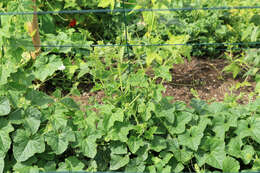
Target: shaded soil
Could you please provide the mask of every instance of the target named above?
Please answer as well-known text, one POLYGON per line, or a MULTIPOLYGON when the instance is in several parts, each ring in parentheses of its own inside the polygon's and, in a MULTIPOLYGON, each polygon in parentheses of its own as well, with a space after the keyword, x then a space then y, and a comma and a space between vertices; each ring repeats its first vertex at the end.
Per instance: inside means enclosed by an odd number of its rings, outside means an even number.
MULTIPOLYGON (((231 90, 238 83, 243 81, 243 77, 238 77, 234 80, 231 73, 222 73, 223 68, 227 65, 226 61, 222 59, 212 59, 214 60, 192 58, 191 62, 185 61, 185 64, 174 65, 171 71, 172 75, 172 81, 164 84, 166 90, 163 94, 163 96, 173 96, 174 100, 172 101, 183 101, 189 104, 190 100, 195 97, 211 102, 212 101, 223 101, 226 94, 236 96, 242 95, 238 102, 245 105, 248 101, 248 94, 254 91, 255 86, 255 82, 249 81, 252 86, 246 86, 231 90)), ((90 97, 94 96, 99 103, 102 103, 102 98, 105 96, 103 91, 93 93, 89 92, 84 93, 80 96, 71 96, 74 100, 80 103, 83 108, 87 104, 90 97)))

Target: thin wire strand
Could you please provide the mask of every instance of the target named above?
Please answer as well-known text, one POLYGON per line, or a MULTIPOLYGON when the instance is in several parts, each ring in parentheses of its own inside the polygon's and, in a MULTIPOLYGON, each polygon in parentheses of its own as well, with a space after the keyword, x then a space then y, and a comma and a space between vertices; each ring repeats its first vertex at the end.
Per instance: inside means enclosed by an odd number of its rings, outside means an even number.
POLYGON ((36 13, 31 11, 25 12, 0 12, 0 16, 3 15, 31 15, 35 14, 39 15, 54 14, 73 14, 92 13, 107 13, 126 12, 158 12, 177 11, 184 11, 203 10, 239 10, 256 9, 260 9, 260 6, 223 6, 221 7, 207 7, 199 8, 201 7, 196 8, 192 7, 183 8, 179 8, 159 9, 112 9, 114 10, 108 9, 98 9, 78 10, 73 10, 53 11, 37 11, 36 13))
MULTIPOLYGON (((235 43, 197 43, 175 44, 107 44, 99 45, 95 44, 89 45, 19 45, 22 47, 59 47, 66 47, 77 48, 94 47, 135 47, 142 46, 147 47, 156 46, 222 46, 233 46, 250 45, 260 45, 260 42, 239 42, 235 43)), ((5 45, 4 45, 2 46, 7 46, 5 45)), ((10 47, 15 47, 13 46, 12 46, 10 47)), ((9 47, 8 45, 7 47, 9 47)))

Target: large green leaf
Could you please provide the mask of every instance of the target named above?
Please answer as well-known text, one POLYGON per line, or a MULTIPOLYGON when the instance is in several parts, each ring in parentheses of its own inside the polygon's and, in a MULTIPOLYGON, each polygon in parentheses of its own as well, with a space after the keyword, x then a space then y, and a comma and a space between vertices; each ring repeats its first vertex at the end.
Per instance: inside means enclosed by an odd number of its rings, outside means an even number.
POLYGON ((83 155, 84 155, 90 158, 94 158, 96 156, 97 152, 97 145, 96 140, 98 137, 99 136, 92 135, 90 136, 89 136, 81 141, 81 147, 80 147, 83 153, 83 155))
MULTIPOLYGON (((179 162, 182 163, 186 163, 192 159, 193 153, 193 152, 185 147, 183 147, 181 148, 177 139, 170 139, 172 140, 168 140, 169 150, 173 153, 174 153, 173 157, 179 162)), ((181 166, 180 164, 179 166, 181 166)))
POLYGON ((140 147, 145 145, 144 140, 143 142, 142 138, 139 138, 135 136, 130 136, 127 143, 128 146, 130 151, 133 153, 136 153, 140 147))
POLYGON ((131 74, 128 79, 128 81, 129 85, 134 86, 143 87, 147 87, 149 86, 148 81, 146 77, 145 72, 143 70, 139 70, 136 74, 131 74))
POLYGON ((70 127, 64 127, 59 129, 50 131, 45 135, 45 139, 52 149, 56 154, 61 154, 67 149, 69 142, 74 142, 75 140, 75 135, 73 131, 72 131, 70 127))
POLYGON ((55 101, 50 97, 48 96, 44 93, 36 90, 30 89, 28 89, 28 93, 27 91, 25 98, 26 97, 27 100, 30 100, 32 105, 39 106, 41 106, 52 103, 55 101))
POLYGON ((122 109, 117 109, 117 110, 112 113, 111 111, 109 114, 108 110, 105 114, 104 112, 104 118, 103 123, 104 129, 108 130, 113 126, 116 121, 123 122, 124 118, 124 113, 122 109))
POLYGON ((125 172, 144 172, 145 168, 145 164, 144 162, 140 163, 139 164, 136 158, 133 159, 130 160, 130 161, 126 166, 125 172))
POLYGON ((179 112, 175 115, 176 117, 176 119, 172 127, 170 132, 173 134, 180 134, 184 132, 185 130, 186 124, 192 120, 192 116, 194 115, 188 112, 179 112))
MULTIPOLYGON (((1 62, 0 71, 0 85, 3 85, 7 83, 8 81, 8 77, 10 77, 10 74, 15 72, 19 66, 18 66, 11 60, 7 61, 7 62, 3 64, 1 62)), ((6 57, 4 58, 8 58, 10 57, 6 57)))
POLYGON ((179 139, 180 144, 186 146, 195 151, 197 150, 203 136, 203 132, 201 128, 201 127, 194 126, 192 127, 186 131, 187 132, 183 134, 178 136, 178 141, 179 139))
POLYGON ((63 64, 60 58, 55 55, 47 56, 41 55, 41 56, 37 58, 35 65, 36 69, 34 72, 35 77, 40 80, 43 81, 49 76, 53 75, 53 73, 59 69, 63 64))
POLYGON ((241 156, 241 148, 243 144, 241 139, 239 137, 235 137, 231 139, 227 146, 227 150, 228 154, 237 158, 240 158, 241 156))
POLYGON ((9 133, 13 131, 14 131, 14 129, 11 124, 11 123, 6 120, 2 118, 0 118, 0 158, 4 158, 6 154, 10 148, 11 144, 11 138, 9 137, 9 133))
POLYGON ((155 73, 156 77, 160 77, 166 80, 167 81, 171 81, 172 79, 172 77, 169 71, 170 68, 173 68, 170 66, 160 66, 160 67, 155 69, 155 73))
POLYGON ((70 171, 83 171, 84 167, 85 167, 84 163, 79 160, 74 156, 71 156, 65 159, 65 161, 66 169, 70 171))
POLYGON ((251 117, 246 120, 242 120, 238 121, 238 127, 235 132, 238 136, 242 139, 246 137, 252 137, 256 142, 260 144, 260 118, 251 117))
POLYGON ((127 152, 127 145, 124 143, 117 141, 112 141, 110 145, 111 154, 127 154, 128 150, 127 152))
POLYGON ((10 114, 8 117, 8 118, 12 125, 13 124, 19 125, 23 123, 24 123, 24 118, 23 113, 24 115, 24 110, 22 109, 18 109, 16 110, 11 113, 10 114))
POLYGON ((240 166, 239 162, 233 158, 231 157, 226 157, 223 162, 223 172, 229 172, 227 173, 235 172, 239 172, 240 166))
POLYGON ((194 108, 197 113, 202 115, 206 113, 207 111, 208 104, 203 100, 201 100, 193 98, 191 101, 190 106, 191 104, 192 108, 194 108))
POLYGON ((255 154, 255 150, 254 150, 253 146, 249 145, 245 145, 243 148, 242 152, 241 153, 242 156, 241 157, 242 161, 243 159, 244 164, 249 164, 253 159, 255 154))
POLYGON ((200 148, 206 152, 201 156, 203 157, 197 157, 197 160, 203 159, 204 158, 206 163, 215 168, 222 169, 223 165, 223 162, 226 156, 225 149, 225 142, 222 140, 218 138, 211 138, 209 137, 202 141, 201 146, 200 148))
POLYGON ((247 164, 251 162, 255 153, 255 151, 253 147, 249 145, 243 145, 243 144, 242 140, 238 137, 234 137, 236 138, 232 138, 227 146, 228 155, 229 154, 237 158, 241 158, 245 164, 247 164))
POLYGON ((112 131, 109 131, 107 136, 105 137, 105 141, 107 141, 114 140, 114 141, 118 140, 122 142, 126 142, 128 141, 128 137, 129 131, 133 129, 133 125, 126 123, 121 123, 117 122, 111 130, 112 131))
POLYGON ((123 156, 119 155, 113 155, 115 154, 111 155, 110 168, 108 169, 113 170, 117 170, 123 167, 128 164, 130 160, 128 155, 123 156))
POLYGON ((226 105, 224 103, 218 102, 213 102, 215 103, 211 103, 208 107, 208 111, 210 111, 215 116, 222 112, 226 109, 226 105))
POLYGON ((146 146, 140 148, 136 154, 137 154, 137 158, 136 156, 135 158, 130 160, 130 161, 126 166, 125 172, 143 172, 145 169, 145 161, 147 160, 148 156, 148 152, 149 148, 148 145, 144 145, 146 146))
POLYGON ((26 129, 27 128, 32 132, 30 133, 35 134, 38 130, 40 126, 41 120, 41 113, 38 109, 33 107, 30 107, 26 109, 25 114, 25 120, 24 118, 25 124, 24 123, 26 129))
POLYGON ((153 140, 151 142, 150 149, 155 151, 158 152, 162 151, 163 149, 167 148, 167 142, 165 138, 159 136, 155 136, 153 140))
POLYGON ((55 129, 59 129, 68 125, 67 124, 68 119, 65 113, 66 113, 67 109, 63 106, 59 104, 54 106, 55 110, 53 113, 52 111, 50 116, 52 117, 50 121, 50 122, 55 129))
POLYGON ((252 171, 259 171, 260 169, 260 159, 258 158, 257 157, 254 161, 253 168, 252 166, 252 171))
POLYGON ((215 132, 216 136, 222 139, 223 141, 225 137, 225 133, 229 130, 229 128, 233 126, 233 127, 236 126, 237 122, 237 117, 232 115, 233 114, 225 113, 224 112, 220 114, 217 114, 214 118, 212 122, 213 124, 213 131, 215 132))
POLYGON ((4 116, 9 114, 11 110, 10 103, 8 99, 6 98, 8 97, 2 97, 1 95, 0 100, 0 116, 4 116))
POLYGON ((15 159, 19 162, 25 161, 32 156, 37 153, 41 153, 45 151, 45 147, 44 138, 43 136, 39 134, 31 135, 30 132, 20 129, 18 129, 15 133, 13 139, 14 143, 13 144, 13 151, 15 159))

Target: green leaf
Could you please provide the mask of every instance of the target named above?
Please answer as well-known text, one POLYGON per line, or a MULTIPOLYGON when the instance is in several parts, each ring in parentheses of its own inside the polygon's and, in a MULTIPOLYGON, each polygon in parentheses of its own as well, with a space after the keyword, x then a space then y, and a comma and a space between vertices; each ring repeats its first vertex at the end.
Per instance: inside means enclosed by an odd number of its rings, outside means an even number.
POLYGON ((128 155, 123 156, 117 155, 111 155, 110 168, 108 169, 113 170, 117 170, 123 167, 128 164, 130 160, 128 155))
POLYGON ((124 143, 117 141, 112 141, 110 145, 111 154, 127 154, 128 150, 127 152, 127 145, 124 143))
POLYGON ((114 0, 101 0, 98 5, 98 7, 107 8, 105 7, 111 6, 112 10, 114 8, 114 4, 115 4, 114 0))
POLYGON ((45 135, 45 139, 52 149, 56 154, 61 154, 67 149, 69 142, 73 142, 75 141, 75 137, 74 133, 71 129, 70 127, 63 127, 63 128, 55 130, 53 130, 49 132, 45 135))
POLYGON ((170 68, 173 68, 170 66, 160 66, 160 67, 155 69, 155 75, 157 78, 160 77, 166 80, 167 81, 171 81, 172 79, 171 73, 169 71, 170 68))
POLYGON ((165 117, 171 124, 174 123, 175 117, 175 106, 169 102, 166 98, 163 98, 159 104, 157 105, 156 106, 156 110, 155 112, 157 117, 165 117))
POLYGON ((258 158, 254 160, 254 163, 252 169, 254 171, 259 171, 260 169, 260 159, 258 158))
POLYGON ((258 143, 260 144, 260 120, 259 118, 251 117, 246 120, 242 120, 238 121, 238 127, 235 131, 236 134, 242 139, 249 136, 253 139, 258 143))
POLYGON ((109 141, 111 140, 116 141, 118 140, 122 142, 126 142, 128 141, 128 137, 127 137, 129 133, 129 131, 133 129, 133 126, 131 124, 121 123, 115 123, 114 127, 112 129, 108 134, 105 139, 105 141, 109 141))
POLYGON ((229 172, 227 173, 235 172, 239 172, 240 166, 239 162, 233 158, 231 157, 226 157, 223 161, 223 172, 229 172))
POLYGON ((76 110, 81 109, 79 107, 72 98, 66 97, 68 98, 63 98, 61 101, 62 105, 63 104, 68 108, 74 110, 76 110))
POLYGON ((13 131, 14 131, 14 129, 10 122, 7 121, 7 120, 0 118, 0 158, 4 158, 9 149, 10 149, 11 145, 11 138, 9 137, 9 133, 13 131))
POLYGON ((67 158, 66 157, 65 162, 66 166, 69 171, 83 171, 84 167, 85 167, 84 163, 79 160, 74 156, 71 156, 67 158))
POLYGON ((162 151, 163 149, 167 148, 167 146, 166 139, 159 136, 155 136, 153 140, 151 142, 150 149, 155 151, 158 152, 162 151))
POLYGON ((161 163, 163 166, 167 165, 171 159, 172 159, 173 155, 172 153, 167 151, 168 152, 164 151, 162 152, 160 152, 160 158, 162 158, 161 163))
POLYGON ((55 129, 59 129, 66 126, 67 124, 68 119, 65 113, 66 113, 67 110, 61 105, 59 104, 55 106, 55 110, 54 114, 53 112, 50 113, 52 114, 48 115, 52 117, 50 121, 50 122, 53 128, 54 127, 55 129))
POLYGON ((229 153, 232 157, 233 156, 237 158, 240 158, 241 156, 241 148, 243 144, 241 138, 237 137, 233 138, 232 137, 229 143, 228 143, 227 147, 228 155, 229 153))
POLYGON ((38 57, 35 63, 36 70, 34 72, 35 77, 40 80, 43 81, 48 77, 54 74, 55 71, 59 70, 59 66, 60 68, 63 64, 60 58, 55 55, 47 56, 42 55, 38 57))
POLYGON ((16 171, 18 171, 20 173, 39 173, 39 168, 36 166, 26 166, 19 169, 16 169, 16 171))
POLYGON ((8 117, 8 118, 11 123, 11 124, 15 124, 18 125, 23 123, 24 122, 24 118, 23 113, 25 112, 21 109, 18 109, 16 110, 11 113, 10 114, 8 117))
POLYGON ((131 74, 129 78, 128 77, 128 81, 129 85, 134 86, 143 87, 147 87, 149 86, 148 81, 148 80, 144 71, 145 70, 140 70, 135 74, 131 74))
POLYGON ((41 106, 52 103, 55 101, 50 97, 45 94, 45 93, 31 89, 29 89, 25 97, 28 100, 30 100, 32 105, 39 106, 41 106))
POLYGON ((171 164, 173 172, 179 172, 183 171, 184 167, 182 163, 178 162, 174 159, 173 160, 175 161, 174 164, 171 164))
POLYGON ((109 111, 108 111, 105 113, 103 122, 104 124, 104 129, 108 130, 113 126, 116 121, 121 122, 125 121, 124 120, 124 111, 122 109, 118 109, 115 111, 113 111, 113 113, 109 111))
POLYGON ((191 104, 192 108, 194 108, 197 113, 202 115, 205 114, 206 111, 208 106, 206 102, 203 100, 193 98, 191 101, 190 106, 191 104))
POLYGON ((178 141, 179 139, 180 144, 186 146, 195 151, 197 151, 198 147, 200 144, 201 140, 203 136, 203 132, 200 127, 192 126, 194 127, 192 127, 185 132, 187 133, 178 136, 178 141))
POLYGON ((228 154, 237 158, 241 158, 245 164, 248 164, 252 160, 255 153, 255 151, 253 147, 249 145, 245 145, 243 148, 243 150, 241 149, 243 145, 241 138, 237 137, 231 139, 228 145, 228 154))
POLYGON ((253 155, 254 157, 255 152, 254 148, 250 145, 245 145, 243 148, 243 149, 241 153, 242 156, 241 157, 242 161, 243 159, 244 164, 249 164, 253 159, 253 155))
POLYGON ((225 104, 224 104, 220 102, 213 102, 215 103, 211 103, 208 107, 208 110, 212 113, 213 113, 214 116, 215 114, 223 112, 226 108, 225 104))
MULTIPOLYGON (((177 139, 170 139, 172 140, 168 140, 169 150, 170 151, 175 154, 172 156, 180 163, 186 163, 191 160, 193 156, 193 151, 192 153, 189 149, 188 150, 185 146, 181 148, 177 139)), ((180 165, 179 165, 179 166, 183 167, 180 165)))
POLYGON ((10 78, 10 74, 16 72, 16 71, 19 66, 10 60, 9 59, 6 63, 2 64, 1 63, 0 70, 0 85, 3 85, 7 83, 8 82, 7 78, 8 79, 9 76, 10 78))
POLYGON ((226 156, 225 149, 225 142, 222 140, 218 138, 213 138, 207 137, 206 139, 202 141, 201 146, 200 148, 205 151, 207 152, 205 154, 204 152, 205 161, 206 163, 215 168, 222 169, 223 161, 224 160, 226 156))
POLYGON ((44 152, 45 148, 44 137, 38 134, 31 136, 31 134, 25 130, 19 129, 15 132, 14 136, 13 141, 14 139, 13 147, 13 151, 15 159, 19 162, 25 161, 31 157, 35 154, 44 152))
POLYGON ((176 119, 172 127, 170 132, 172 133, 170 134, 180 134, 184 132, 186 127, 186 124, 190 122, 192 119, 193 114, 192 114, 188 112, 178 112, 176 115, 176 119))
POLYGON ((51 33, 55 34, 56 30, 56 26, 53 18, 52 15, 47 15, 49 14, 45 15, 38 16, 39 18, 40 21, 41 19, 41 25, 42 23, 41 27, 42 31, 44 31, 45 34, 51 33))
POLYGON ((91 69, 90 71, 89 64, 87 63, 81 63, 80 66, 80 70, 78 76, 78 78, 80 78, 86 74, 86 73, 90 73, 91 69))
POLYGON ((129 149, 132 153, 136 153, 140 147, 145 145, 144 141, 142 139, 135 136, 130 136, 130 138, 128 140, 127 144, 129 148, 129 149))
POLYGON ((38 159, 34 156, 31 157, 27 160, 23 162, 16 162, 14 166, 13 164, 13 170, 20 172, 18 171, 23 171, 24 173, 24 171, 29 169, 32 168, 33 163, 34 164, 36 164, 37 160, 38 159))
POLYGON ((7 97, 2 97, 1 95, 0 100, 0 116, 4 116, 9 114, 11 110, 11 108, 9 100, 8 101, 7 97))
POLYGON ((49 162, 44 161, 44 170, 45 172, 49 172, 56 171, 56 163, 53 161, 47 161, 49 162))
POLYGON ((129 163, 127 164, 125 169, 124 172, 144 172, 145 168, 145 163, 141 162, 142 163, 139 163, 137 158, 133 158, 135 159, 131 159, 129 163))
POLYGON ((233 74, 233 78, 237 78, 236 77, 239 73, 241 70, 239 66, 235 63, 231 63, 230 65, 226 66, 223 70, 227 72, 232 72, 233 74))
POLYGON ((2 158, 0 158, 0 173, 3 173, 4 168, 5 164, 4 159, 2 158))
POLYGON ((212 122, 213 124, 213 131, 215 132, 215 136, 220 138, 220 139, 224 140, 225 136, 225 132, 226 133, 235 121, 235 123, 237 122, 237 118, 233 116, 231 115, 233 114, 225 113, 224 112, 220 114, 217 114, 214 118, 212 122), (228 117, 232 117, 233 118, 228 118, 228 117))
POLYGON ((147 66, 150 66, 154 59, 156 59, 157 56, 160 56, 155 52, 151 51, 147 51, 146 62, 147 66))
POLYGON ((81 149, 83 153, 83 155, 84 155, 90 158, 94 158, 96 156, 97 152, 97 145, 96 140, 98 137, 94 135, 90 135, 92 136, 89 136, 85 139, 82 140, 81 145, 81 149))
POLYGON ((30 107, 26 109, 25 114, 25 120, 24 118, 25 124, 24 123, 26 129, 27 128, 32 132, 30 133, 35 134, 38 130, 40 126, 41 120, 41 113, 38 109, 33 107, 30 107))

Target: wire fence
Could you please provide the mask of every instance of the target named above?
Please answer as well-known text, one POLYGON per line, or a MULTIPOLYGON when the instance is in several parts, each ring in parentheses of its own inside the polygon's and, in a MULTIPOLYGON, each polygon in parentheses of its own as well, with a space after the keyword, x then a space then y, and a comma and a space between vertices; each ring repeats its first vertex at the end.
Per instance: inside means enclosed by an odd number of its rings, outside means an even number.
POLYGON ((0 16, 7 15, 31 15, 35 14, 39 15, 54 14, 74 14, 97 13, 123 13, 124 22, 125 38, 125 44, 106 44, 100 45, 96 44, 86 45, 87 44, 81 45, 72 45, 74 44, 68 45, 22 45, 25 47, 41 47, 50 48, 54 47, 67 48, 75 48, 98 47, 126 47, 128 56, 129 56, 129 47, 145 46, 147 47, 170 46, 209 46, 207 47, 216 46, 243 46, 241 45, 248 46, 259 46, 257 47, 241 47, 225 48, 227 49, 221 48, 215 48, 218 50, 235 50, 250 49, 255 48, 259 49, 260 42, 242 42, 224 43, 226 42, 220 43, 196 43, 174 44, 129 44, 128 37, 128 26, 126 16, 126 12, 160 12, 183 11, 206 10, 245 10, 260 9, 260 6, 237 6, 207 7, 200 8, 200 7, 194 8, 196 7, 180 8, 158 9, 125 9, 125 0, 123 0, 123 9, 99 9, 77 10, 55 11, 44 11, 30 12, 32 11, 26 12, 0 12, 0 16))
POLYGON ((221 7, 209 7, 197 8, 193 7, 183 8, 179 8, 159 9, 125 9, 127 8, 119 9, 97 9, 79 10, 75 10, 55 11, 49 11, 25 12, 0 12, 0 16, 3 15, 31 15, 35 14, 39 15, 54 14, 74 14, 93 13, 107 13, 126 12, 160 12, 179 11, 185 11, 204 10, 239 10, 256 9, 260 9, 260 6, 233 6, 235 7, 229 6, 225 6, 221 7))

